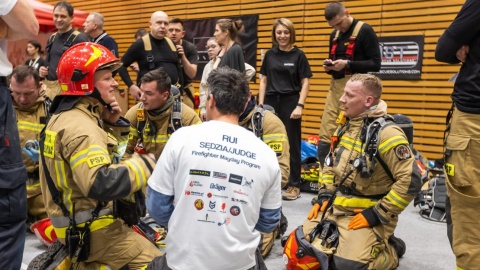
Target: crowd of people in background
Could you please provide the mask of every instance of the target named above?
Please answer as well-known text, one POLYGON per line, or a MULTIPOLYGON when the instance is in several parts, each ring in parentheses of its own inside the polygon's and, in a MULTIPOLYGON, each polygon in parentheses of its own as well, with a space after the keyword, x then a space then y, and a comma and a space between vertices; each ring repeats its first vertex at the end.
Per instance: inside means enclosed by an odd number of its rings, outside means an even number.
MULTIPOLYGON (((199 64, 198 48, 186 39, 183 21, 159 10, 150 15, 149 31, 142 28, 134 33, 134 40, 125 52, 120 52, 115 39, 104 30, 106 21, 102 13, 90 12, 80 31, 72 26, 74 8, 70 2, 60 1, 53 7, 53 20, 56 30, 44 45, 33 39, 38 33, 38 23, 27 0, 6 0, 0 7, 0 188, 0 269, 20 269, 26 231, 31 231, 49 248, 38 261, 68 265, 76 269, 200 269, 266 269, 264 261, 287 221, 281 210, 282 200, 290 201, 300 198, 302 121, 313 74, 306 53, 296 45, 295 25, 286 17, 275 19, 271 29, 272 47, 266 53, 261 65, 258 96, 251 94, 249 83, 257 71, 246 62, 239 35, 246 31, 242 21, 225 18, 216 20, 213 36, 205 42, 209 62, 205 65, 198 90, 193 85, 199 64), (14 68, 5 56, 6 40, 29 39, 26 50, 29 60, 14 68), (135 105, 124 113, 114 95, 118 89, 117 74, 126 85, 135 105), (159 237, 148 233, 156 226, 166 229, 166 254, 157 248, 159 237), (69 252, 60 260, 53 260, 63 248, 69 252), (130 77, 129 68, 137 74, 134 80, 130 77), (153 221, 145 229, 146 217, 153 221)), ((311 256, 313 265, 336 269, 395 269, 406 250, 406 242, 394 236, 398 217, 420 190, 423 182, 415 160, 412 140, 387 112, 387 103, 381 98, 383 87, 380 79, 367 73, 379 71, 381 64, 377 35, 370 24, 356 19, 342 3, 335 1, 325 5, 324 18, 333 29, 330 35, 328 53, 323 63, 324 72, 332 76, 321 121, 317 157, 319 165, 318 193, 303 225, 287 238, 284 259, 287 270, 308 265, 301 258, 311 256), (317 252, 301 253, 299 245, 317 252)), ((463 64, 454 87, 452 108, 447 118, 445 164, 449 193, 447 212, 449 239, 457 259, 457 269, 474 269, 479 263, 478 230, 474 219, 479 193, 474 168, 461 166, 475 161, 478 137, 478 98, 480 62, 477 57, 480 40, 478 17, 472 15, 480 7, 476 0, 467 0, 452 24, 439 39, 435 56, 438 61, 463 64)))

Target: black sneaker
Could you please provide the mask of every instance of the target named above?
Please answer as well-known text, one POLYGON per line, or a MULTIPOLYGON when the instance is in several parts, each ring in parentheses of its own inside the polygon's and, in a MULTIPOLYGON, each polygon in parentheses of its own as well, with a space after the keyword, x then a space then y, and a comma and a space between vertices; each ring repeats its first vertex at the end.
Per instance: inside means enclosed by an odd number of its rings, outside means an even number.
POLYGON ((393 235, 391 235, 388 240, 388 243, 393 247, 396 252, 399 259, 405 254, 406 250, 406 246, 405 242, 401 239, 396 237, 393 235))

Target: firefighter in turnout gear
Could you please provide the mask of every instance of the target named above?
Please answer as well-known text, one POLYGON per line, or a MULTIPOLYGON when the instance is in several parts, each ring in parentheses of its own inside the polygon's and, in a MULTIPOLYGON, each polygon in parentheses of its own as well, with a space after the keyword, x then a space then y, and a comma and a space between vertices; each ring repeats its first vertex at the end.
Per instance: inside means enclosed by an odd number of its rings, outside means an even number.
MULTIPOLYGON (((252 96, 245 110, 239 118, 239 125, 242 126, 251 131, 260 139, 266 143, 276 153, 282 176, 281 181, 282 189, 287 184, 290 172, 290 160, 289 143, 285 127, 282 121, 271 111, 264 107, 269 105, 255 105, 255 98, 252 96)), ((272 248, 275 239, 284 233, 288 224, 286 217, 282 213, 282 217, 280 223, 274 231, 270 233, 262 233, 261 253, 264 258, 268 255, 272 248)))
POLYGON ((47 212, 61 243, 66 244, 73 269, 105 269, 105 264, 112 269, 126 268, 131 269, 140 269, 161 253, 154 245, 125 225, 123 220, 119 218, 120 207, 112 207, 118 201, 142 189, 145 185, 155 164, 153 155, 134 155, 115 164, 111 160, 118 160, 125 148, 130 123, 120 116, 121 110, 114 96, 118 86, 111 73, 122 64, 108 49, 98 44, 90 43, 80 43, 69 48, 60 60, 57 72, 62 91, 54 100, 50 110, 52 115, 41 138, 40 145, 43 166, 40 179, 47 212))
MULTIPOLYGON (((405 251, 405 243, 400 239, 393 236, 398 220, 398 216, 418 193, 421 187, 421 177, 408 141, 402 129, 394 124, 393 120, 386 112, 387 104, 380 99, 382 90, 381 80, 371 74, 355 74, 347 82, 344 93, 340 99, 345 109, 346 124, 339 126, 331 140, 331 151, 325 160, 325 164, 319 180, 319 192, 318 199, 313 206, 303 227, 305 235, 309 234, 325 212, 325 219, 337 223, 340 239, 338 246, 333 253, 333 263, 337 269, 395 269, 398 265, 399 259, 405 251)), ((314 239, 312 245, 316 244, 314 239)))
POLYGON ((329 90, 325 104, 325 108, 322 114, 321 123, 319 134, 320 139, 317 150, 317 156, 322 167, 329 150, 329 139, 342 119, 341 114, 343 110, 343 105, 339 100, 342 95, 345 85, 352 74, 361 73, 376 72, 380 70, 381 64, 381 58, 378 46, 378 38, 373 28, 368 24, 353 18, 350 13, 342 3, 335 1, 326 5, 325 10, 325 18, 330 26, 334 28, 329 38, 330 41, 328 58, 324 60, 323 66, 326 73, 332 76, 329 90))
POLYGON ((126 152, 129 156, 135 152, 143 153, 141 152, 153 153, 156 159, 158 159, 171 134, 177 129, 183 126, 189 126, 195 124, 200 124, 201 120, 195 111, 180 101, 178 88, 172 91, 171 81, 167 73, 161 68, 150 71, 142 77, 140 87, 142 91, 140 99, 142 101, 129 109, 125 116, 130 122, 130 132, 126 152))
POLYGON ((10 88, 14 104, 20 139, 20 144, 23 149, 23 161, 27 169, 28 176, 27 187, 27 200, 29 221, 32 223, 47 217, 43 200, 41 193, 39 178, 38 145, 40 132, 45 125, 47 117, 46 117, 50 101, 40 94, 40 79, 37 71, 32 67, 25 65, 20 65, 15 68, 10 77, 10 88))

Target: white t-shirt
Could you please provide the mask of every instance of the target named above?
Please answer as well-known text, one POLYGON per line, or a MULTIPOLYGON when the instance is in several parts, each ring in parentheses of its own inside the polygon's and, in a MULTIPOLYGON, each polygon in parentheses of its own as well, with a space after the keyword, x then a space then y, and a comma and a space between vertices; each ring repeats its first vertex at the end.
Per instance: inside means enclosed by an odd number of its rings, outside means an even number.
POLYGON ((168 266, 173 269, 238 270, 252 268, 255 264, 255 252, 260 239, 260 233, 254 229, 259 217, 260 208, 269 209, 277 209, 281 207, 281 174, 275 153, 251 132, 240 126, 218 121, 209 121, 198 125, 180 128, 171 136, 148 182, 149 186, 156 191, 166 195, 174 195, 175 208, 168 224, 168 234, 166 240, 166 250, 168 266))
MULTIPOLYGON (((7 76, 11 74, 12 69, 12 65, 9 61, 7 57, 7 47, 6 40, 0 40, 0 76, 7 76)), ((13 8, 17 2, 17 0, 2 0, 2 2, 0 6, 0 16, 3 16, 9 13, 13 8)))

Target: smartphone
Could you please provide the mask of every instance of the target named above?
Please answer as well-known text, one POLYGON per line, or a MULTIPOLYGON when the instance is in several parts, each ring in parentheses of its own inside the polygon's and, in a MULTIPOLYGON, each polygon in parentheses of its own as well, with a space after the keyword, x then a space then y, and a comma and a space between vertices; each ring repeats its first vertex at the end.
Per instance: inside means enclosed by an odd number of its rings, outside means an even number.
POLYGON ((333 63, 331 62, 324 62, 323 65, 326 66, 333 66, 333 63))

